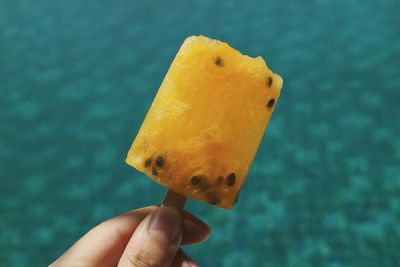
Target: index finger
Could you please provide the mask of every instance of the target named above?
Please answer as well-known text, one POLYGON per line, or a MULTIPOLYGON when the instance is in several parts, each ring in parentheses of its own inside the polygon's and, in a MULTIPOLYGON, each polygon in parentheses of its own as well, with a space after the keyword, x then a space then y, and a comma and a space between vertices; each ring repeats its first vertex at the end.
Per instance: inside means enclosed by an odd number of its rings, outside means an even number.
MULTIPOLYGON (((158 206, 150 206, 125 213, 104 222, 100 224, 91 230, 80 239, 58 259, 50 266, 100 266, 116 266, 127 244, 140 222, 151 212, 158 208, 158 206)), ((192 244, 204 241, 210 235, 210 230, 207 225, 189 212, 183 211, 182 214, 184 227, 182 244, 192 244)))
POLYGON ((81 238, 58 259, 50 266, 105 266, 115 266, 123 252, 132 234, 143 219, 150 213, 158 207, 156 206, 151 206, 128 212, 103 222, 91 230, 81 238))

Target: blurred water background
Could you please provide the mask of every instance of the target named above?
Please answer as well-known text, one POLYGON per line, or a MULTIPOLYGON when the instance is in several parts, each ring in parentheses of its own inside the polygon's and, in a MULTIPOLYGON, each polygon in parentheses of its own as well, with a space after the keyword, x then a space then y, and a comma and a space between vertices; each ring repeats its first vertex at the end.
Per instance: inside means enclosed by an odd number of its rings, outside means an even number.
POLYGON ((94 1, 40 0, 0 0, 0 266, 44 266, 56 258, 90 228, 107 218, 128 210, 160 202, 165 192, 162 188, 124 163, 127 151, 180 44, 188 35, 201 34, 226 41, 243 53, 266 58, 268 65, 285 79, 282 95, 241 195, 238 205, 230 212, 191 201, 187 208, 213 226, 213 235, 208 242, 185 250, 204 266, 326 266, 330 267, 349 266, 399 266, 400 258, 400 2, 396 0, 366 1, 357 0, 263 1, 162 1, 102 0, 94 1))

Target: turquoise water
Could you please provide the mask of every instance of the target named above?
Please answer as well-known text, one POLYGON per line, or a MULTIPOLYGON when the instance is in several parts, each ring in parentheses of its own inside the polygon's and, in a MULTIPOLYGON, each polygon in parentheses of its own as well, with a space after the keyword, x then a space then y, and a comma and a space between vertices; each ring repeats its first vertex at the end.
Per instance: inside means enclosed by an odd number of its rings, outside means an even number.
POLYGON ((400 260, 400 69, 400 2, 396 0, 371 1, 323 0, 296 1, 131 1, 1 0, 0 9, 0 266, 42 266, 52 261, 92 227, 107 218, 134 208, 159 203, 164 193, 163 189, 125 164, 124 159, 131 142, 181 42, 189 35, 202 34, 229 42, 234 47, 249 55, 265 57, 270 67, 285 78, 282 95, 241 195, 238 205, 230 212, 191 201, 187 208, 211 225, 213 233, 208 242, 185 250, 204 266, 329 266, 399 266, 400 260))

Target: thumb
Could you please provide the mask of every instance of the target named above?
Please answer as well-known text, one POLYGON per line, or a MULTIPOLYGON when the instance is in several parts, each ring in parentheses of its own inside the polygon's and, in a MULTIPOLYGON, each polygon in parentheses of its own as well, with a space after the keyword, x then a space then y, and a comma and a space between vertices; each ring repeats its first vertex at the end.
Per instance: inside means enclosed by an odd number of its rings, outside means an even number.
POLYGON ((160 207, 148 215, 140 224, 135 231, 127 245, 120 259, 118 266, 140 266, 153 267, 170 266, 181 243, 182 237, 182 219, 180 214, 175 210, 169 207, 160 207))

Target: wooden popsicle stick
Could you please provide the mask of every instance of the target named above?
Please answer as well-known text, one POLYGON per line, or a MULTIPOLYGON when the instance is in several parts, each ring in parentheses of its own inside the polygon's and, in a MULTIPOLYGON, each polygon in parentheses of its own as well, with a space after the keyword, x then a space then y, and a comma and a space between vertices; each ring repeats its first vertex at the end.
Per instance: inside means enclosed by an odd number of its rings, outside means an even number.
POLYGON ((168 190, 164 198, 162 205, 165 206, 171 207, 178 211, 182 211, 185 205, 187 198, 171 190, 168 190))

